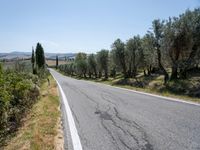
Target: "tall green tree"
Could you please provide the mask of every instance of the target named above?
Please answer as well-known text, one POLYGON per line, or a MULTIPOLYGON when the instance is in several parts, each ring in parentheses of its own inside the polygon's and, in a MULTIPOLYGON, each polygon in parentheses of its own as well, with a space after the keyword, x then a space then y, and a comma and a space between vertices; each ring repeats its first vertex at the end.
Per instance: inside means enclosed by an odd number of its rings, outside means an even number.
POLYGON ((187 42, 190 42, 186 40, 186 36, 187 37, 185 33, 181 31, 180 25, 180 21, 179 23, 178 18, 173 18, 172 20, 170 17, 165 27, 164 37, 165 51, 166 49, 168 53, 171 60, 172 71, 170 79, 173 80, 178 78, 178 70, 179 62, 181 51, 184 47, 187 42))
POLYGON ((3 72, 3 68, 1 62, 0 65, 0 78, 3 72))
POLYGON ((167 22, 165 26, 164 39, 165 49, 169 55, 169 57, 171 61, 171 65, 172 71, 170 79, 172 80, 180 78, 186 78, 187 76, 187 70, 195 66, 196 62, 195 58, 197 58, 197 56, 199 49, 199 35, 200 31, 199 31, 198 27, 200 27, 200 10, 198 9, 197 9, 193 11, 188 10, 184 13, 178 17, 170 18, 167 22))
POLYGON ((155 40, 154 46, 155 46, 157 52, 158 66, 160 70, 161 70, 165 77, 164 81, 165 85, 166 83, 169 79, 169 76, 166 70, 163 65, 161 59, 162 61, 161 46, 163 35, 163 33, 164 21, 160 21, 158 18, 158 20, 154 20, 152 24, 153 28, 153 32, 155 40))
MULTIPOLYGON (((88 57, 88 68, 90 73, 88 74, 92 73, 91 74, 94 74, 95 78, 97 78, 97 62, 94 54, 90 54, 88 57)), ((88 75, 90 76, 92 75, 88 75)))
POLYGON ((33 46, 32 48, 32 55, 31 59, 32 67, 33 75, 35 72, 35 54, 33 46))
POLYGON ((56 57, 56 69, 58 69, 58 62, 59 64, 58 60, 59 62, 58 56, 57 54, 56 57))
POLYGON ((104 71, 104 76, 106 80, 108 77, 108 70, 109 56, 109 51, 107 50, 102 49, 101 51, 97 52, 97 60, 100 67, 100 69, 104 71))
POLYGON ((35 54, 36 56, 36 64, 38 68, 38 69, 46 67, 45 66, 45 59, 44 50, 41 44, 39 43, 37 43, 35 54))
POLYGON ((112 52, 113 59, 116 65, 119 65, 122 70, 122 72, 124 76, 124 78, 127 78, 128 77, 127 72, 126 59, 125 44, 119 39, 117 39, 112 45, 112 49, 111 54, 112 52))
POLYGON ((192 11, 188 10, 183 14, 180 16, 180 20, 184 25, 183 24, 187 37, 187 39, 190 39, 190 41, 188 41, 186 46, 191 48, 184 49, 184 58, 181 63, 180 77, 183 78, 187 78, 187 73, 189 69, 194 67, 195 62, 195 58, 198 54, 200 51, 200 14, 200 8, 199 8, 192 11))
POLYGON ((77 73, 80 77, 81 76, 83 75, 86 79, 87 67, 87 54, 85 53, 81 53, 81 52, 77 54, 75 60, 76 65, 77 73))
POLYGON ((156 65, 157 67, 157 55, 156 50, 154 46, 154 40, 155 40, 152 33, 150 32, 148 32, 142 39, 142 44, 143 54, 144 56, 142 61, 140 62, 143 64, 144 68, 143 67, 144 71, 144 75, 148 74, 149 76, 152 73, 153 69, 153 67, 154 69, 156 65), (146 72, 147 69, 147 74, 146 72))
POLYGON ((128 69, 129 67, 128 72, 128 76, 131 77, 136 77, 138 66, 140 65, 141 59, 143 55, 142 50, 141 40, 139 36, 134 36, 134 37, 129 39, 126 44, 127 56, 128 60, 127 58, 128 69))

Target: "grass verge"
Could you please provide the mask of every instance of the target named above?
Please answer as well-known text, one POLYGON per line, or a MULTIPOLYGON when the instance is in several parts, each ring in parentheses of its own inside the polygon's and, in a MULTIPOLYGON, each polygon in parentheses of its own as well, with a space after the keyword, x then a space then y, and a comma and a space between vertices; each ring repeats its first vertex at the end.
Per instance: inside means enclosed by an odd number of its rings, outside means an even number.
POLYGON ((49 75, 50 82, 50 86, 46 81, 41 87, 41 95, 40 100, 36 103, 27 115, 23 120, 23 124, 12 138, 7 142, 8 144, 2 149, 9 150, 23 150, 27 149, 40 150, 62 149, 63 143, 62 131, 60 123, 60 119, 59 100, 57 88, 57 85, 54 79, 50 76, 49 75))
MULTIPOLYGON (((86 78, 82 78, 75 76, 69 76, 71 77, 80 80, 92 81, 94 82, 101 83, 113 86, 127 89, 144 92, 147 93, 158 95, 167 97, 179 99, 187 101, 195 102, 196 103, 200 103, 200 98, 194 97, 190 97, 192 96, 182 94, 168 89, 167 87, 163 85, 163 78, 162 76, 158 76, 158 77, 152 79, 148 79, 149 81, 147 86, 140 88, 142 87, 137 87, 133 85, 131 85, 129 84, 134 82, 130 81, 123 83, 124 81, 123 77, 120 75, 115 78, 110 78, 106 80, 102 79, 86 78)), ((178 82, 176 82, 177 87, 178 86, 182 86, 183 89, 184 87, 178 82)), ((66 75, 58 70, 56 71, 58 71, 64 75, 66 75)), ((143 81, 147 80, 147 79, 141 79, 143 81)), ((133 79, 127 79, 130 80, 135 80, 133 79)), ((188 84, 190 84, 189 81, 188 84)), ((195 82, 197 82, 196 80, 195 82)))

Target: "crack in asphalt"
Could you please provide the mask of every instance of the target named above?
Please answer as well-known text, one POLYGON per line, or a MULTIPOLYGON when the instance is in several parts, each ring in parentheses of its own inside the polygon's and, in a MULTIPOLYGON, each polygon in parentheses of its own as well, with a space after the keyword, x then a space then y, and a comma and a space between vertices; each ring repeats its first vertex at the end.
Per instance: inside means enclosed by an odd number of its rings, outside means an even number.
MULTIPOLYGON (((110 109, 106 111, 97 110, 94 114, 98 114, 101 119, 102 126, 103 126, 111 137, 115 144, 118 143, 119 140, 122 145, 123 145, 129 150, 141 149, 144 150, 153 150, 153 147, 148 140, 148 137, 145 131, 135 122, 129 121, 119 116, 119 113, 115 107, 113 108, 115 117, 108 113, 110 109), (130 136, 132 140, 135 141, 136 145, 135 146, 124 140, 123 137, 121 137, 119 133, 116 133, 117 130, 113 130, 113 128, 109 127, 109 122, 106 121, 111 121, 112 125, 120 131, 126 136, 130 136), (131 131, 125 130, 120 124, 122 122, 128 123, 128 126, 130 126, 136 130, 137 136, 130 132, 131 131), (120 120, 121 122, 120 121, 118 124, 116 119, 120 120)), ((119 145, 118 148, 120 149, 119 145)))
POLYGON ((132 150, 134 149, 128 145, 119 137, 120 142, 121 142, 127 149, 132 150))
POLYGON ((116 106, 116 104, 106 98, 107 97, 112 97, 109 95, 107 95, 103 93, 101 93, 101 97, 104 99, 101 99, 116 106))
POLYGON ((116 95, 113 95, 113 93, 106 91, 102 89, 101 88, 102 92, 103 93, 107 93, 105 94, 110 95, 108 96, 116 100, 117 99, 122 103, 126 105, 128 104, 120 97, 116 95))
POLYGON ((112 139, 111 141, 113 144, 117 149, 117 150, 121 150, 119 147, 117 140, 115 138, 112 133, 109 129, 104 123, 103 118, 101 118, 101 123, 104 128, 107 132, 108 134, 112 139))
MULTIPOLYGON (((103 127, 107 132, 110 137, 112 138, 112 142, 116 147, 117 149, 121 150, 119 143, 120 142, 122 147, 123 144, 124 146, 123 150, 126 146, 126 149, 131 150, 139 149, 144 150, 153 150, 153 146, 149 143, 147 134, 146 133, 143 129, 143 128, 139 126, 136 122, 127 120, 127 119, 121 117, 118 112, 116 107, 112 107, 113 113, 114 115, 108 113, 110 110, 111 109, 109 105, 108 108, 109 106, 108 110, 104 111, 100 110, 100 107, 98 102, 93 99, 87 94, 83 91, 78 88, 74 87, 75 86, 70 85, 70 89, 71 88, 75 91, 86 97, 86 99, 90 100, 91 102, 95 103, 95 110, 96 108, 95 114, 99 115, 101 119, 101 123, 103 127), (119 133, 115 133, 116 131, 109 127, 109 122, 105 122, 107 121, 111 121, 113 127, 117 128, 117 130, 122 132, 125 136, 130 136, 133 141, 135 141, 136 145, 133 147, 132 143, 125 141, 123 137, 121 137, 119 133), (138 134, 139 132, 139 137, 135 135, 128 130, 126 130, 123 128, 123 124, 135 129, 138 134), (119 120, 117 124, 117 119, 119 120)), ((108 97, 113 97, 110 93, 106 92, 105 93, 107 94, 101 93, 100 92, 101 99, 115 106, 117 105, 108 99, 110 98, 108 97)), ((72 112, 75 117, 75 119, 79 125, 79 122, 74 112, 72 110, 72 112)), ((117 97, 120 101, 124 101, 121 98, 117 97)), ((86 140, 85 138, 84 141, 86 140)))
POLYGON ((73 87, 73 89, 83 95, 89 100, 94 103, 98 106, 99 106, 99 103, 97 102, 84 92, 81 90, 77 88, 73 87))
MULTIPOLYGON (((74 110, 73 114, 75 122, 80 125, 78 129, 80 138, 83 143, 83 148, 87 150, 98 150, 102 149, 109 150, 148 150, 159 149, 168 150, 166 149, 175 150, 200 149, 199 144, 199 140, 200 134, 199 129, 199 119, 200 113, 199 108, 193 107, 194 106, 181 103, 168 101, 161 98, 151 97, 141 94, 135 94, 131 92, 94 83, 82 81, 80 82, 74 79, 63 77, 57 73, 57 74, 52 71, 57 79, 65 91, 65 93, 69 93, 69 101, 74 110), (109 111, 106 107, 110 107, 109 111)), ((63 118, 64 132, 68 129, 66 118, 64 120, 63 118)), ((66 136, 66 137, 70 139, 70 137, 66 136)))
POLYGON ((134 139, 135 139, 136 143, 140 146, 142 146, 142 150, 153 150, 153 147, 150 143, 148 139, 148 135, 147 134, 144 130, 139 124, 134 121, 130 121, 127 119, 120 117, 119 113, 115 107, 114 108, 115 114, 118 119, 128 123, 128 125, 133 127, 138 130, 141 134, 143 136, 141 136, 143 141, 144 141, 145 144, 142 143, 142 145, 140 145, 140 141, 129 131, 127 129, 128 134, 134 139), (144 148, 143 146, 144 144, 144 148))

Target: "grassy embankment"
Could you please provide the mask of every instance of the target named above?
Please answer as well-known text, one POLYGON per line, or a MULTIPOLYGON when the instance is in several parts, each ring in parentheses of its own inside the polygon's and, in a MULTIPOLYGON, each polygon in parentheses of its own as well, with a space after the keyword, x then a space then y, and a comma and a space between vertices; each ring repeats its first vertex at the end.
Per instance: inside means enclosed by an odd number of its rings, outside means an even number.
POLYGON ((51 76, 49 77, 50 81, 50 87, 46 81, 41 87, 41 96, 40 98, 27 115, 23 120, 23 124, 22 125, 14 136, 8 141, 8 145, 3 148, 6 150, 15 150, 32 149, 36 150, 55 149, 63 149, 63 142, 62 131, 60 123, 60 119, 59 100, 57 88, 57 85, 54 79, 51 76))
MULTIPOLYGON (((199 99, 200 93, 200 82, 200 75, 198 74, 197 74, 193 76, 188 79, 183 80, 169 81, 167 85, 163 85, 163 78, 165 78, 161 75, 143 76, 142 73, 137 76, 137 79, 129 78, 130 79, 125 79, 121 76, 123 75, 118 75, 114 78, 109 77, 107 80, 103 79, 87 78, 82 78, 75 76, 70 76, 72 77, 80 80, 80 79, 106 84, 113 86, 144 92, 163 96, 180 99, 188 101, 192 101, 195 102, 200 103, 200 97, 199 99)), ((63 72, 59 72, 61 73, 65 75, 63 72)))

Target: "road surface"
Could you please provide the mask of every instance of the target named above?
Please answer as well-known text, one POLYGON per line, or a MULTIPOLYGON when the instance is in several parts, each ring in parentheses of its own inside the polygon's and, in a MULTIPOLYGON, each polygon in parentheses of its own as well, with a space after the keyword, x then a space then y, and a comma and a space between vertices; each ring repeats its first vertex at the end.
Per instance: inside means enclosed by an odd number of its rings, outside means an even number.
MULTIPOLYGON (((76 126, 83 150, 159 150, 200 150, 200 107, 197 105, 188 104, 164 99, 160 98, 132 92, 97 83, 73 79, 62 75, 52 69, 51 72, 62 88, 67 98, 76 126)), ((66 119, 63 124, 67 124, 66 119)), ((69 135, 67 140, 71 140, 69 135)))

